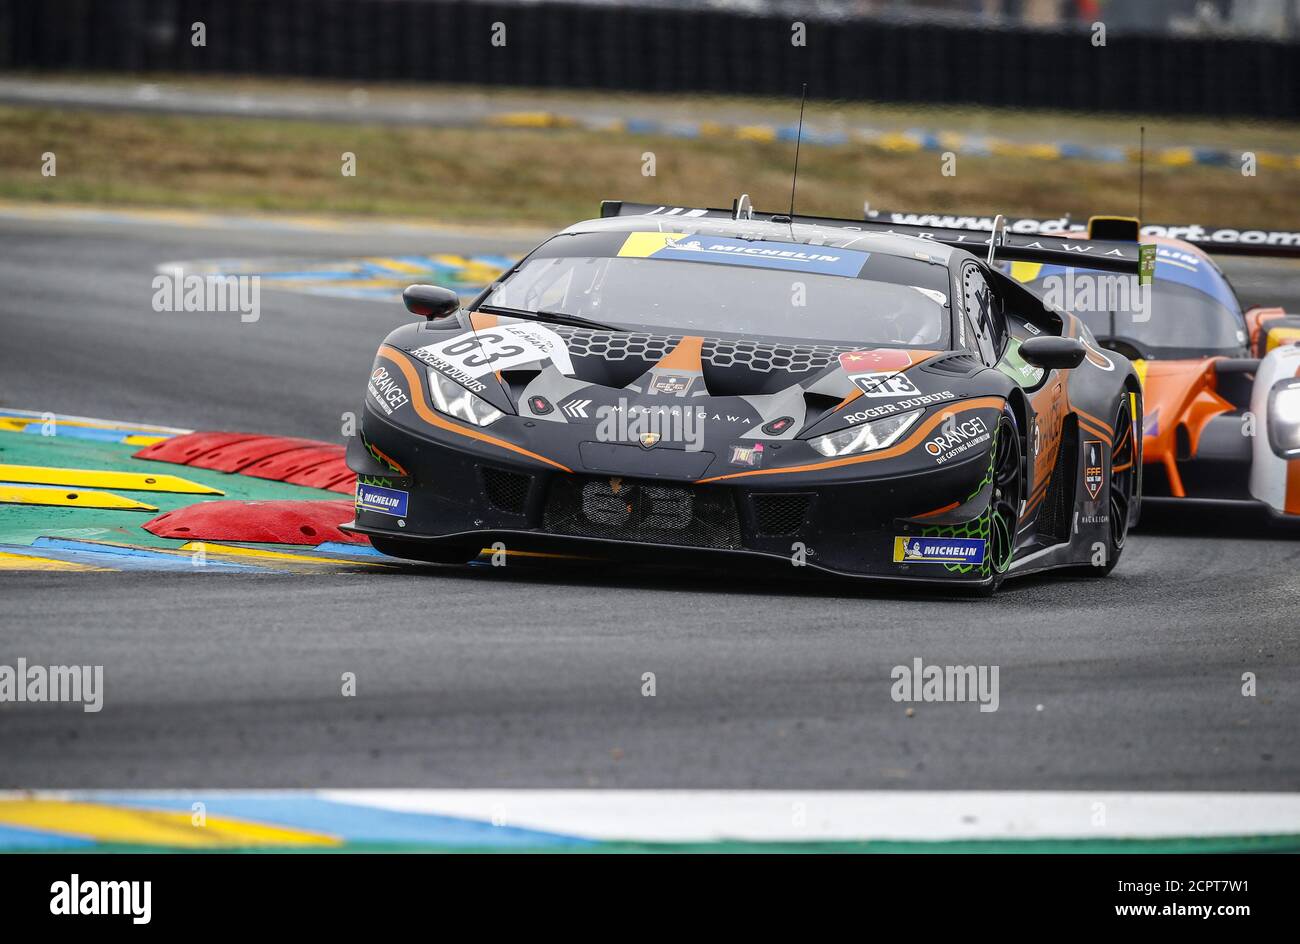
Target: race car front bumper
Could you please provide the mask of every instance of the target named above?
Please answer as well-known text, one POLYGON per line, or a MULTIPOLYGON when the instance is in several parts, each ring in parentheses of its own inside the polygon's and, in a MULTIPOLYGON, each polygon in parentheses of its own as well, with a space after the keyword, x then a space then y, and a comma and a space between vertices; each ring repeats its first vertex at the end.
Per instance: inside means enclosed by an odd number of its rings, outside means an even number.
MULTIPOLYGON (((351 448, 349 460, 359 475, 355 532, 410 544, 488 548, 500 541, 507 549, 602 555, 670 564, 697 555, 755 556, 841 575, 895 580, 984 582, 991 577, 985 552, 979 562, 897 559, 900 537, 951 538, 957 543, 987 542, 986 493, 989 453, 983 450, 961 462, 905 473, 865 464, 856 478, 819 479, 817 475, 759 477, 700 483, 681 479, 556 470, 528 461, 459 448, 423 436, 414 450, 404 441, 404 455, 414 457, 406 476, 366 474, 375 470, 351 448)), ((368 416, 368 431, 382 436, 387 425, 368 416)))

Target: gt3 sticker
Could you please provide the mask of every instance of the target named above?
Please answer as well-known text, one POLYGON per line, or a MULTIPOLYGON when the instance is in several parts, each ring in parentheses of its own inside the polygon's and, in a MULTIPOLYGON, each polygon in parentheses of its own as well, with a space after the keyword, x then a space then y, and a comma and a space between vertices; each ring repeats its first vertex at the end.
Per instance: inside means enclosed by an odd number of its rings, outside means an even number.
POLYGON ((902 372, 932 352, 921 352, 922 356, 916 360, 910 351, 894 348, 879 348, 841 353, 839 357, 840 367, 854 384, 868 397, 881 397, 914 394, 920 392, 902 372))
POLYGON ((1084 442, 1085 457, 1084 470, 1084 484, 1091 499, 1095 501, 1099 496, 1103 482, 1103 445, 1100 441, 1090 440, 1084 442))
POLYGON ((530 323, 509 323, 485 330, 466 332, 452 339, 412 351, 414 356, 445 372, 443 365, 460 374, 473 378, 525 364, 549 361, 564 375, 572 375, 574 371, 565 342, 557 333, 545 325, 530 323))
POLYGON ((851 375, 850 380, 861 389, 866 397, 876 398, 916 394, 920 391, 904 373, 872 372, 870 373, 851 375))
POLYGON ((359 510, 375 512, 396 517, 407 517, 409 492, 395 489, 369 485, 358 482, 356 489, 355 507, 359 510))
POLYGON ((386 414, 390 415, 397 409, 409 402, 409 397, 396 378, 391 375, 386 367, 380 366, 373 369, 368 388, 369 394, 386 414))
POLYGON ((986 539, 951 538, 939 537, 932 538, 895 536, 893 559, 895 563, 907 563, 914 562, 956 564, 983 564, 985 557, 986 539))

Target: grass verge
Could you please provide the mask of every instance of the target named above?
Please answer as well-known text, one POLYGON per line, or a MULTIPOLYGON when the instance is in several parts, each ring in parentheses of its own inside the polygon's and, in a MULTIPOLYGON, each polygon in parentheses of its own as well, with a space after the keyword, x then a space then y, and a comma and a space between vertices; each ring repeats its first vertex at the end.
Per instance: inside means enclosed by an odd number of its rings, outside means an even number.
MULTIPOLYGON (((312 212, 434 219, 450 222, 514 222, 558 226, 593 215, 601 198, 692 205, 726 206, 742 190, 763 210, 788 207, 793 145, 781 142, 624 135, 574 129, 431 128, 240 118, 196 117, 0 106, 0 197, 20 200, 244 211, 312 212), (42 177, 42 154, 56 154, 57 176, 42 177), (341 175, 343 152, 356 154, 356 177, 341 175), (654 176, 643 174, 648 154, 654 154, 654 176)), ((1137 165, 958 155, 956 176, 945 177, 938 152, 891 152, 850 145, 803 149, 797 207, 803 212, 845 216, 860 215, 863 201, 891 209, 1043 215, 1137 212, 1137 165)), ((1153 221, 1252 226, 1282 226, 1300 197, 1300 172, 1262 168, 1254 178, 1226 168, 1147 166, 1144 216, 1153 221)))

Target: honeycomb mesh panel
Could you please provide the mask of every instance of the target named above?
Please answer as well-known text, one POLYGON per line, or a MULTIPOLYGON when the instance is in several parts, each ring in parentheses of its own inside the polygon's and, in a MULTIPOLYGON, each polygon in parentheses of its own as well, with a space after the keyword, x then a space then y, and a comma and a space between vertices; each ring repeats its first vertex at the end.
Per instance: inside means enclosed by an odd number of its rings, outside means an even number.
POLYGON ((737 549, 741 547, 739 521, 731 489, 718 486, 692 486, 643 480, 581 476, 557 476, 552 479, 543 517, 543 528, 551 533, 578 536, 717 549, 737 549))
MULTIPOLYGON (((702 347, 701 358, 704 364, 717 368, 743 367, 755 372, 766 373, 777 370, 801 373, 824 369, 836 363, 839 355, 860 349, 851 345, 815 344, 780 344, 740 340, 706 339, 702 347)), ((674 349, 682 339, 682 335, 661 336, 638 332, 611 332, 557 325, 551 327, 564 339, 570 355, 574 357, 597 357, 611 361, 638 359, 653 363, 657 362, 674 349)))
POLYGON ((531 477, 523 474, 487 467, 483 471, 483 476, 485 491, 491 505, 499 510, 521 515, 525 509, 531 483, 531 477))
POLYGON ((774 536, 792 535, 799 532, 805 524, 812 497, 811 493, 794 493, 792 494, 760 494, 753 497, 757 529, 760 534, 774 536))
POLYGON ((614 361, 637 359, 655 363, 672 351, 682 339, 681 335, 659 336, 641 332, 613 332, 559 325, 551 326, 564 340, 571 357, 598 357, 605 360, 614 361))

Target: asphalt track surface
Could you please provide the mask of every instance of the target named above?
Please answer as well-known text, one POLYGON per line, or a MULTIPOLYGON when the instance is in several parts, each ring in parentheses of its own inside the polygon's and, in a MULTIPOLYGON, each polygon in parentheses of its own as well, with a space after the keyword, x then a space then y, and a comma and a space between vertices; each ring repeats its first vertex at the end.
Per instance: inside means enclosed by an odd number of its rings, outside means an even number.
MULTIPOLYGON (((74 706, 0 705, 0 787, 719 787, 903 789, 1293 790, 1300 780, 1300 537, 1250 516, 1181 511, 1132 537, 1119 567, 1107 580, 1049 577, 1011 581, 994 600, 952 599, 748 574, 741 568, 693 572, 412 566, 396 573, 298 576, 12 573, 0 577, 0 662, 104 664, 105 709, 89 715, 74 706), (920 656, 927 663, 1000 666, 1000 710, 981 714, 973 703, 901 705, 890 700, 890 669, 920 656), (356 673, 357 698, 340 697, 343 672, 356 673), (1240 694, 1245 671, 1258 677, 1258 697, 1240 694), (657 696, 641 696, 644 672, 656 673, 657 696)), ((396 306, 264 291, 260 322, 242 325, 236 315, 157 314, 149 307, 155 266, 168 260, 292 255, 307 260, 401 252, 519 252, 530 240, 469 234, 320 234, 0 220, 0 405, 208 429, 233 428, 337 440, 340 413, 357 408, 375 345, 405 314, 396 306)), ((1280 267, 1235 266, 1243 295, 1300 307, 1300 273, 1280 267)))

